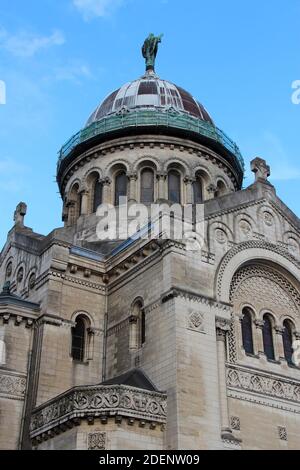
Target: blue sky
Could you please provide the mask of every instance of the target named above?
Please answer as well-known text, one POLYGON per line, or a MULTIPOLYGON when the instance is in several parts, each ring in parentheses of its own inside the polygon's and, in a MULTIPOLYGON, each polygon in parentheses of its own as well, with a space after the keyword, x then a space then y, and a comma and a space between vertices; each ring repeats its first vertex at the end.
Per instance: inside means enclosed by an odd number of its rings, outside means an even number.
POLYGON ((150 0, 0 0, 0 79, 6 83, 6 105, 0 105, 0 246, 5 242, 7 231, 11 228, 14 209, 19 201, 25 201, 28 205, 26 224, 38 232, 45 234, 61 224, 61 201, 55 181, 57 153, 62 144, 82 127, 91 112, 108 93, 124 83, 140 76, 144 70, 144 64, 140 51, 144 38, 151 32, 164 35, 157 62, 157 71, 160 76, 186 88, 205 105, 216 122, 240 147, 246 161, 245 187, 252 182, 253 176, 248 169, 250 160, 259 155, 271 165, 273 182, 281 199, 299 216, 300 212, 300 163, 299 140, 300 106, 292 103, 292 83, 300 78, 300 0, 211 0, 150 0))

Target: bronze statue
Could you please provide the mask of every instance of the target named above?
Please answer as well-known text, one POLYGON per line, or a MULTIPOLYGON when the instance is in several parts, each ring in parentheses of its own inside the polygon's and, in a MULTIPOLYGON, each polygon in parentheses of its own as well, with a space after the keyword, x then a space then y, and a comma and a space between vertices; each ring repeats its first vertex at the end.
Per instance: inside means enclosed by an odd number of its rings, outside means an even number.
POLYGON ((159 36, 155 36, 151 32, 144 42, 142 49, 142 54, 143 56, 146 60, 146 70, 153 70, 154 72, 155 66, 155 61, 158 50, 158 44, 162 42, 161 41, 163 34, 159 36))

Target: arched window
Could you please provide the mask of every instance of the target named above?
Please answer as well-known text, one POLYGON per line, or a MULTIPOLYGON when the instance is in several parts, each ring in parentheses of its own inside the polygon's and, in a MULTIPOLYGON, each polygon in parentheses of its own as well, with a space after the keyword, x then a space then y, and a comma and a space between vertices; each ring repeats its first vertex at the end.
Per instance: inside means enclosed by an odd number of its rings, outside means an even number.
POLYGON ((127 177, 125 172, 121 172, 116 176, 115 183, 115 205, 118 206, 120 197, 126 197, 127 195, 127 177))
POLYGON ((71 203, 68 216, 68 220, 70 225, 71 225, 75 224, 77 220, 81 213, 81 209, 82 197, 81 193, 79 193, 79 184, 75 183, 72 188, 71 193, 70 191, 69 202, 71 203))
POLYGON ((154 174, 152 170, 150 169, 144 169, 141 174, 141 202, 144 203, 150 203, 154 201, 154 174))
POLYGON ((217 189, 216 196, 219 197, 223 196, 223 195, 227 194, 227 188, 224 182, 220 180, 219 180, 217 184, 217 189))
POLYGON ((284 352, 285 358, 288 364, 291 365, 293 364, 293 346, 292 348, 293 342, 293 334, 294 328, 292 322, 288 320, 285 320, 283 324, 284 329, 283 332, 283 342, 284 352))
POLYGON ((242 340, 244 349, 247 354, 254 354, 253 340, 252 321, 252 316, 251 311, 249 308, 245 308, 242 313, 243 313, 242 322, 241 320, 242 336, 242 340))
POLYGON ((84 359, 85 353, 85 343, 86 327, 84 318, 82 316, 78 316, 75 321, 76 325, 72 328, 72 357, 74 360, 81 361, 81 363, 84 359))
POLYGON ((103 188, 102 183, 96 180, 94 184, 93 193, 93 213, 96 213, 98 208, 102 203, 102 192, 103 188))
POLYGON ((130 349, 134 350, 138 349, 142 347, 146 340, 146 324, 145 313, 143 308, 143 304, 141 300, 139 300, 134 303, 132 310, 132 314, 130 318, 130 349))
POLYGON ((146 327, 145 314, 144 310, 142 310, 141 315, 141 344, 143 345, 146 341, 146 327))
POLYGON ((180 204, 181 200, 181 194, 180 187, 181 183, 180 179, 180 175, 177 171, 171 170, 168 174, 168 198, 171 202, 180 204))
POLYGON ((273 325, 271 316, 269 314, 265 314, 263 318, 264 322, 263 329, 263 338, 264 352, 268 360, 275 360, 275 356, 273 338, 273 325))
POLYGON ((202 182, 200 177, 196 177, 196 181, 193 182, 193 194, 194 204, 201 204, 203 201, 203 193, 202 182))

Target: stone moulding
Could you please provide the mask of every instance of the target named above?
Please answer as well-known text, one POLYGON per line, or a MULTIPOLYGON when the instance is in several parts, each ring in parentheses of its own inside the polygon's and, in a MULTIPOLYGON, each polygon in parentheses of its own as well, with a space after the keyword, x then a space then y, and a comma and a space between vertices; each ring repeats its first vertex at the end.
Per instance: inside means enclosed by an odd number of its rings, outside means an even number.
POLYGON ((149 391, 123 385, 98 385, 94 386, 82 386, 76 387, 51 400, 40 406, 33 411, 30 428, 30 438, 36 441, 46 435, 56 434, 77 424, 79 424, 81 419, 86 419, 90 420, 98 418, 101 419, 112 417, 134 419, 162 425, 166 423, 167 396, 164 392, 149 391))
MULTIPOLYGON (((276 376, 257 371, 247 369, 237 366, 227 365, 227 385, 230 390, 240 391, 253 395, 258 395, 262 397, 274 399, 275 401, 281 400, 288 402, 300 407, 300 381, 293 380, 280 376, 276 376)), ((298 408, 299 413, 300 408, 298 408)))

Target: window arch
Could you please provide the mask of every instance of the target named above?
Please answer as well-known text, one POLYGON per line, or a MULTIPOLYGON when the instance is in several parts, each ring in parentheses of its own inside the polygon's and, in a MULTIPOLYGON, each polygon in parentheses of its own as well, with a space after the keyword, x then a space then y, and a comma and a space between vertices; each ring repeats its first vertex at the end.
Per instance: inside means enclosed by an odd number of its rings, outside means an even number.
POLYGON ((98 208, 102 203, 102 199, 103 187, 102 183, 97 179, 96 179, 93 186, 93 192, 92 211, 94 213, 96 213, 98 208))
POLYGON ((247 354, 254 354, 253 338, 252 323, 252 310, 248 307, 243 309, 242 316, 241 324, 242 334, 242 340, 244 349, 247 354))
POLYGON ((175 170, 170 170, 168 174, 168 198, 171 202, 180 204, 181 200, 181 191, 180 187, 181 185, 181 181, 180 174, 175 170))
POLYGON ((71 192, 70 190, 69 200, 70 206, 68 220, 70 220, 70 225, 73 225, 81 214, 82 199, 82 195, 79 191, 79 185, 80 184, 76 183, 72 186, 71 192))
POLYGON ((294 327, 293 323, 289 320, 285 320, 283 323, 284 330, 283 331, 283 343, 285 359, 289 365, 293 365, 293 337, 294 327))
POLYGON ((268 360, 275 360, 274 342, 273 339, 273 323, 272 318, 270 314, 265 314, 263 318, 264 322, 263 327, 263 340, 264 352, 268 360))
POLYGON ((225 184, 222 180, 219 180, 217 183, 217 189, 216 196, 219 197, 220 197, 227 194, 227 188, 225 184))
POLYGON ((72 358, 77 361, 83 362, 85 357, 86 337, 86 319, 82 314, 76 317, 74 328, 72 326, 72 358))
POLYGON ((119 204, 120 197, 126 197, 127 195, 127 177, 125 171, 120 171, 117 175, 115 179, 115 205, 118 206, 119 204))
POLYGON ((6 267, 5 275, 5 279, 9 279, 11 277, 12 273, 12 262, 9 262, 6 267))
POLYGON ((152 169, 147 168, 142 170, 141 175, 141 197, 140 199, 142 203, 150 203, 154 201, 154 173, 152 169))
POLYGON ((202 180, 199 175, 196 175, 196 179, 193 183, 193 200, 194 204, 199 204, 203 202, 203 189, 202 180))

